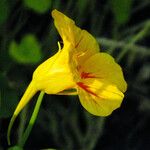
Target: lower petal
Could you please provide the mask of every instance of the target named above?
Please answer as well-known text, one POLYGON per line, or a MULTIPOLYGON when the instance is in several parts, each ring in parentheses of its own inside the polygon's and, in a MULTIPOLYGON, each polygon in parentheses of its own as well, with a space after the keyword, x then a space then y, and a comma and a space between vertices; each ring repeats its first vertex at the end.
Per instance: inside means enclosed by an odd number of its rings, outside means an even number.
POLYGON ((94 115, 99 116, 107 116, 111 114, 115 109, 119 108, 122 102, 124 95, 123 93, 118 90, 115 86, 104 83, 102 84, 101 82, 98 86, 98 81, 94 86, 94 84, 90 86, 89 84, 89 90, 96 94, 95 95, 90 92, 88 93, 89 92, 81 87, 78 87, 78 92, 80 100, 81 103, 84 108, 89 112, 94 115), (97 87, 96 85, 97 83, 97 87), (95 85, 95 89, 94 87, 95 85))

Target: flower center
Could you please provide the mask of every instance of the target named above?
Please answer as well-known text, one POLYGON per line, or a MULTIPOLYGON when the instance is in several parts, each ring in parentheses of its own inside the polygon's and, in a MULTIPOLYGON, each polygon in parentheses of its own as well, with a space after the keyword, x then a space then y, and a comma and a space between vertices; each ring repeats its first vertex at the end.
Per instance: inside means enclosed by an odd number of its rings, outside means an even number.
POLYGON ((95 76, 91 73, 82 72, 81 75, 81 79, 90 78, 95 78, 95 76))

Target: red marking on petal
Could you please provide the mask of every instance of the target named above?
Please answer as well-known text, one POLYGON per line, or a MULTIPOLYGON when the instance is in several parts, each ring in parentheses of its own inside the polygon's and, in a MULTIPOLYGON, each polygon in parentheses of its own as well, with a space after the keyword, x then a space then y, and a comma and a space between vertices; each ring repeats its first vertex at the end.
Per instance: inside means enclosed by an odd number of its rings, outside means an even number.
POLYGON ((94 96, 98 97, 97 94, 96 94, 89 89, 89 86, 88 86, 81 82, 77 82, 77 85, 81 87, 83 89, 90 94, 94 95, 94 96))
POLYGON ((88 78, 95 78, 95 76, 90 73, 82 72, 81 75, 82 80, 83 79, 88 78))

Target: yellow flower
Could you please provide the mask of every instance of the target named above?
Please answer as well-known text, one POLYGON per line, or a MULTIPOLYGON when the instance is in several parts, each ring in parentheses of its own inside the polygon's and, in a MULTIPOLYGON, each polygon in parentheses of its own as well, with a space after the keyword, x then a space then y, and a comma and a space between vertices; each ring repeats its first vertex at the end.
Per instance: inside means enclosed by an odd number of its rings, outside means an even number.
POLYGON ((123 74, 121 68, 114 60, 111 56, 105 53, 100 53, 99 46, 96 40, 91 34, 84 30, 82 30, 75 25, 74 21, 69 18, 60 12, 55 9, 52 13, 55 23, 55 25, 59 33, 63 40, 64 46, 69 42, 72 46, 71 49, 66 50, 69 54, 70 57, 69 68, 73 76, 73 81, 76 85, 77 93, 79 96, 80 101, 84 108, 91 113, 98 116, 106 116, 111 114, 113 110, 114 110, 120 106, 124 96, 124 92, 126 91, 127 85, 124 79, 123 74))
POLYGON ((64 45, 62 50, 59 43, 59 51, 53 56, 47 60, 39 66, 37 68, 33 74, 33 78, 18 105, 15 111, 11 120, 11 125, 12 125, 16 117, 23 108, 30 100, 37 91, 43 91, 48 94, 67 94, 65 95, 74 94, 78 94, 81 103, 86 110, 95 115, 100 116, 106 116, 111 114, 113 110, 114 110, 120 106, 124 96, 124 92, 126 91, 127 85, 124 79, 122 71, 120 67, 114 60, 111 56, 105 53, 99 52, 99 46, 95 39, 91 34, 86 31, 81 29, 75 25, 74 21, 69 18, 57 10, 53 10, 52 15, 56 27, 59 33, 62 38, 64 45), (72 92, 66 91, 69 89, 76 89, 76 92, 72 92))

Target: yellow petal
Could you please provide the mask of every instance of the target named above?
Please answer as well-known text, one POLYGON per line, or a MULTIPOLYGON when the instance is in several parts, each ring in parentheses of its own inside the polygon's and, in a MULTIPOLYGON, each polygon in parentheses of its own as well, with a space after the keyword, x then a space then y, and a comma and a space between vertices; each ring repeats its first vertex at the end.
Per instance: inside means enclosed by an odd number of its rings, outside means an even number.
POLYGON ((120 91, 125 92, 127 88, 127 84, 125 80, 124 79, 121 67, 114 61, 113 56, 112 58, 109 54, 103 53, 97 53, 91 57, 83 64, 81 70, 80 69, 81 74, 83 72, 90 73, 96 77, 98 79, 105 82, 106 81, 110 83, 111 84, 115 85, 120 91))
POLYGON ((36 88, 39 90, 43 90, 45 93, 50 94, 56 94, 70 88, 72 88, 75 86, 75 82, 73 80, 72 71, 71 73, 69 62, 70 64, 70 55, 69 51, 71 48, 69 43, 66 43, 63 48, 62 50, 61 50, 53 56, 41 64, 35 71, 33 75, 33 81, 36 82, 36 88))
POLYGON ((78 45, 77 43, 75 49, 76 47, 76 49, 75 53, 77 61, 78 61, 78 64, 82 64, 87 59, 93 55, 99 52, 100 51, 99 46, 95 38, 85 30, 82 30, 80 34, 81 37, 79 43, 78 41, 78 45))
POLYGON ((56 10, 53 10, 52 13, 52 17, 54 18, 54 22, 57 29, 59 33, 63 40, 65 46, 66 41, 70 42, 72 44, 73 48, 72 50, 74 54, 79 60, 80 61, 84 62, 84 60, 88 58, 90 56, 98 52, 99 52, 99 46, 96 40, 91 34, 84 30, 82 30, 78 27, 76 26, 74 21, 66 16, 62 13, 56 10))
POLYGON ((54 23, 58 31, 64 42, 67 40, 68 41, 72 43, 74 47, 77 44, 80 39, 79 34, 80 36, 81 29, 76 26, 75 27, 75 22, 71 19, 66 16, 62 13, 56 10, 53 10, 52 12, 52 16, 54 19, 54 23))
POLYGON ((118 109, 116 108, 120 107, 122 101, 124 96, 122 92, 119 91, 117 87, 106 82, 102 82, 96 79, 87 79, 86 82, 82 83, 83 82, 78 83, 78 92, 80 100, 81 103, 84 108, 89 112, 94 115, 99 116, 107 116, 111 114, 113 110, 118 109))

